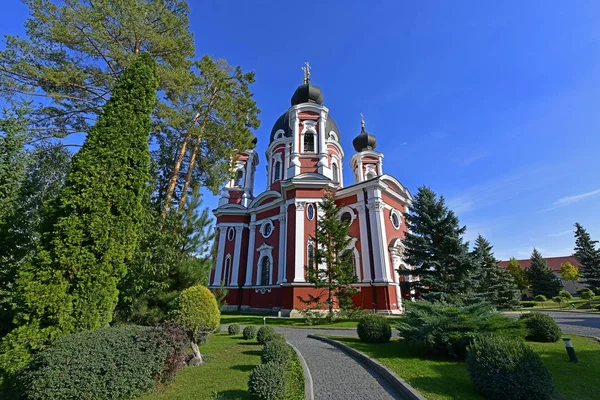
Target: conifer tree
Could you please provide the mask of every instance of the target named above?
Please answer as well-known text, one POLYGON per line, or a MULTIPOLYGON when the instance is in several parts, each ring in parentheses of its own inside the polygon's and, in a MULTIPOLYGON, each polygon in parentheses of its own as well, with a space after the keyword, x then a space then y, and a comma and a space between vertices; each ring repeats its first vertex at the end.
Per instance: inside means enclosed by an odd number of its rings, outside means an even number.
POLYGON ((511 275, 517 286, 519 290, 525 290, 531 286, 531 278, 529 272, 523 268, 521 266, 517 260, 513 256, 509 261, 507 268, 507 270, 511 275))
POLYGON ((148 135, 151 130, 151 111, 155 105, 157 84, 156 61, 148 53, 141 53, 127 70, 123 73, 111 99, 107 102, 96 124, 90 131, 81 149, 74 157, 65 185, 51 208, 47 231, 35 258, 20 269, 16 282, 19 308, 15 320, 17 327, 1 342, 0 365, 9 372, 16 370, 36 351, 62 334, 107 326, 112 319, 118 296, 117 284, 126 272, 125 262, 132 256, 137 245, 139 228, 146 212, 145 201, 148 193, 149 163, 148 135))
POLYGON ((317 228, 313 239, 315 243, 314 254, 314 266, 308 265, 307 271, 308 281, 314 284, 317 289, 323 289, 322 295, 301 300, 307 304, 323 305, 327 306, 329 317, 332 317, 336 300, 340 309, 346 311, 354 307, 351 298, 357 291, 352 285, 357 282, 357 278, 352 260, 352 251, 349 247, 351 242, 349 235, 349 226, 348 221, 341 220, 338 215, 339 209, 335 203, 333 193, 328 191, 319 205, 321 213, 317 221, 317 228))
POLYGON ((534 248, 531 258, 531 264, 529 271, 532 283, 532 291, 534 296, 541 295, 551 298, 558 295, 562 287, 558 279, 557 279, 549 268, 546 262, 539 251, 534 248))
POLYGON ((504 270, 498 266, 498 262, 495 258, 492 252, 492 246, 483 236, 478 235, 472 255, 474 266, 478 273, 476 278, 477 284, 477 296, 480 300, 489 302, 498 309, 507 309, 515 307, 519 305, 519 291, 510 273, 504 270))
POLYGON ((475 273, 472 268, 468 248, 462 237, 467 228, 459 226, 459 221, 454 212, 448 209, 442 196, 438 199, 436 195, 430 188, 424 186, 419 188, 406 219, 407 223, 407 233, 403 242, 405 246, 404 259, 408 265, 414 266, 413 270, 398 270, 400 274, 416 276, 420 278, 407 283, 411 289, 415 289, 427 300, 435 300, 457 302, 462 302, 468 299, 474 287, 473 277, 475 273))
POLYGON ((576 242, 574 255, 582 266, 582 273, 583 281, 593 289, 600 288, 600 250, 597 246, 598 241, 592 240, 588 232, 578 223, 575 224, 576 229, 575 234, 576 242))

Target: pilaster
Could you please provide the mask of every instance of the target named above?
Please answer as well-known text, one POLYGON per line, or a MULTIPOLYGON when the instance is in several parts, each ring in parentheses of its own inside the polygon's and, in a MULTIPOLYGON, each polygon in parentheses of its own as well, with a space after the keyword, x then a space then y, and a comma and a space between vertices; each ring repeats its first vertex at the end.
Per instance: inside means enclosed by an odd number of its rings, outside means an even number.
POLYGON ((219 235, 218 254, 217 261, 213 283, 214 286, 219 286, 221 282, 221 279, 223 267, 223 260, 225 251, 224 250, 226 238, 227 230, 227 226, 220 226, 219 229, 219 235))
POLYGON ((296 212, 295 239, 295 272, 293 282, 305 282, 304 271, 304 256, 305 252, 304 235, 304 222, 305 220, 304 213, 306 202, 295 201, 296 212))
POLYGON ((254 214, 252 217, 253 221, 250 222, 249 229, 249 239, 248 252, 246 273, 246 277, 245 286, 252 286, 253 261, 254 259, 256 227, 256 222, 253 220, 256 218, 254 214))
POLYGON ((241 246, 241 240, 243 232, 244 227, 235 227, 235 243, 234 252, 232 276, 231 282, 235 283, 235 286, 239 285, 239 277, 238 279, 239 273, 240 262, 241 246))

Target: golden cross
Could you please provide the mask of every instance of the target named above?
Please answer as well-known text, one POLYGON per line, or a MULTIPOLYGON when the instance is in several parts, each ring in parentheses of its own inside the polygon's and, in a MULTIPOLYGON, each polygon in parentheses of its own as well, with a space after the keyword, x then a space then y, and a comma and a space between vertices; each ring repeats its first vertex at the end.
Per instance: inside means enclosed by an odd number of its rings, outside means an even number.
POLYGON ((310 68, 311 68, 308 62, 305 62, 305 65, 302 69, 304 73, 304 84, 308 84, 310 81, 310 68))

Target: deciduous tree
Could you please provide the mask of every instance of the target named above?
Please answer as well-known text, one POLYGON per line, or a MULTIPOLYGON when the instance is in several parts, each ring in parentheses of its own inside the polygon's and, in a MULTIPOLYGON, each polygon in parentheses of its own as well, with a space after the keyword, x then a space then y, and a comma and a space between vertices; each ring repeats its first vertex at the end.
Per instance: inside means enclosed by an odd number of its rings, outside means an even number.
POLYGON ((529 272, 523 268, 521 266, 514 257, 509 260, 507 270, 512 276, 519 290, 525 290, 531 286, 531 278, 529 272))
POLYGON ((579 270, 569 262, 565 262, 567 263, 562 263, 560 268, 560 272, 559 272, 562 278, 567 281, 575 281, 579 280, 580 276, 579 270))

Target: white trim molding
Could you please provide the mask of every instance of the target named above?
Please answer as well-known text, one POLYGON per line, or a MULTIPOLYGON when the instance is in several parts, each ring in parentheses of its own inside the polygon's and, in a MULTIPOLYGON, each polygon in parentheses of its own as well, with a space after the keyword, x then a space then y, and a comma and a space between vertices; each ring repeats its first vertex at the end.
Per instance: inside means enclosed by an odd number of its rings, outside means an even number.
POLYGON ((265 243, 259 247, 259 248, 255 250, 259 252, 259 256, 257 268, 256 286, 271 286, 273 279, 273 270, 275 266, 272 254, 273 247, 265 243), (270 265, 269 272, 269 281, 266 285, 262 280, 262 268, 263 260, 266 256, 269 261, 270 265))

